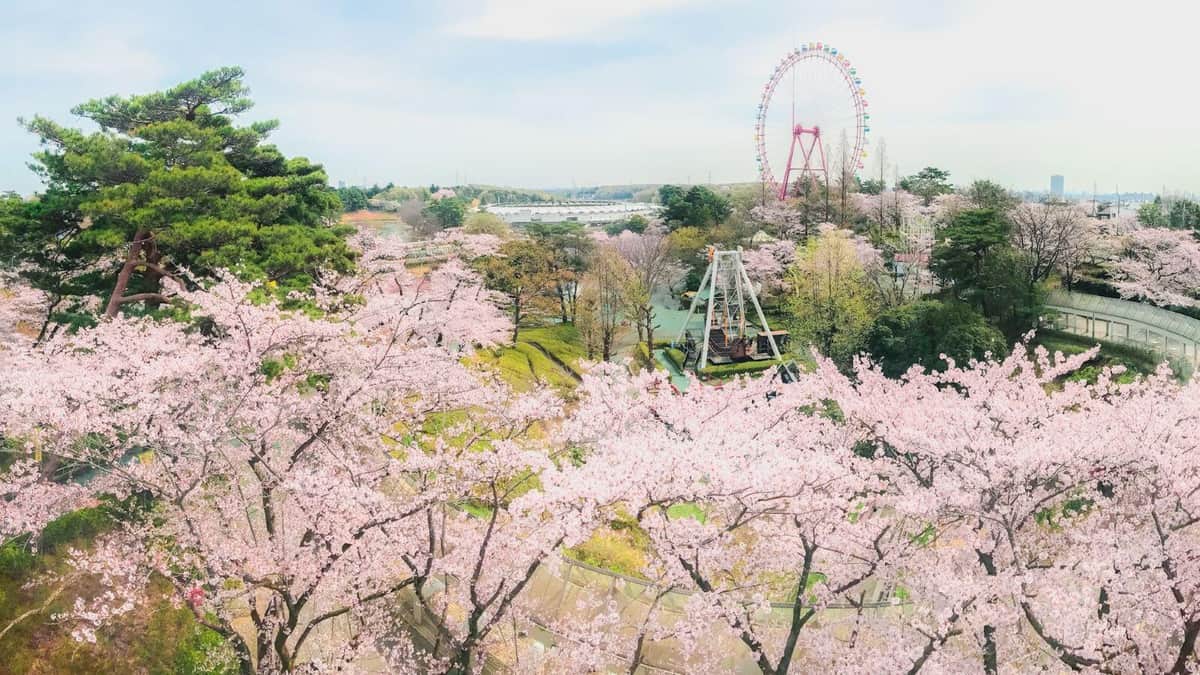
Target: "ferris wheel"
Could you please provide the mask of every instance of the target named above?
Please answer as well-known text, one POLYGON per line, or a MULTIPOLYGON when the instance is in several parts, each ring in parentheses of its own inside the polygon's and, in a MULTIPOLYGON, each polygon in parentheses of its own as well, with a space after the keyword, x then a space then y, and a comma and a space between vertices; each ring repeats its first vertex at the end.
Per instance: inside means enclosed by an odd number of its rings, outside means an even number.
POLYGON ((782 200, 787 198, 791 189, 806 179, 830 183, 830 174, 855 175, 864 165, 870 121, 865 93, 856 68, 835 48, 819 42, 806 44, 788 53, 776 67, 763 90, 757 111, 755 131, 756 157, 761 179, 782 200), (782 174, 776 174, 774 167, 782 167, 782 174))

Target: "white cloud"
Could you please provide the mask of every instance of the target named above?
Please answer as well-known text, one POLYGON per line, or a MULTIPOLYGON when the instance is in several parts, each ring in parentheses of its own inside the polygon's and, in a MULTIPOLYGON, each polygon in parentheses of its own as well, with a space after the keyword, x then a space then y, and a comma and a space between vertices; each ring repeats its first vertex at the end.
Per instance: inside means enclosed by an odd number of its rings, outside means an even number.
POLYGON ((667 11, 690 5, 701 4, 702 0, 610 0, 603 2, 576 0, 484 0, 472 15, 462 18, 449 26, 449 32, 461 36, 508 40, 555 40, 579 38, 596 39, 602 36, 602 31, 647 14, 667 11))
POLYGON ((65 36, 18 32, 0 38, 0 71, 16 75, 34 75, 86 80, 93 85, 107 85, 118 82, 127 87, 155 81, 163 76, 165 69, 156 55, 139 46, 138 31, 128 30, 106 30, 94 29, 80 34, 65 36))

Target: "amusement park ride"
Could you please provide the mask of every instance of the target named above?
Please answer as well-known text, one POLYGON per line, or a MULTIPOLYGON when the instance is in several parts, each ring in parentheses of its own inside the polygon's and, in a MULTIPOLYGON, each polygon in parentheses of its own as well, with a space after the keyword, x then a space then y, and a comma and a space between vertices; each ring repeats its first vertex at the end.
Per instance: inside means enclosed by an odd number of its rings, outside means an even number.
POLYGON ((805 44, 788 53, 775 68, 763 89, 755 120, 756 159, 762 182, 781 201, 785 201, 794 187, 806 180, 830 182, 830 170, 826 143, 832 141, 843 146, 834 157, 843 175, 851 175, 863 168, 870 125, 870 116, 861 78, 846 56, 830 45, 818 42, 805 44), (782 180, 777 180, 772 169, 771 157, 782 158, 785 144, 787 148, 782 180), (778 96, 790 92, 790 106, 779 106, 778 96))
POLYGON ((685 366, 693 363, 698 372, 708 366, 748 361, 781 360, 780 346, 787 346, 788 331, 772 331, 768 325, 751 282, 742 262, 741 249, 720 251, 711 246, 707 248, 708 265, 699 289, 693 298, 687 317, 673 346, 685 352, 685 366), (702 298, 706 304, 704 329, 698 338, 688 330, 702 298), (747 317, 747 299, 755 312, 752 318, 747 317))
MULTIPOLYGON (((839 139, 838 170, 843 180, 863 168, 870 117, 861 78, 843 53, 824 43, 808 43, 788 53, 777 65, 764 89, 756 112, 755 131, 756 158, 763 186, 784 203, 793 195, 793 187, 820 180, 829 188, 830 172, 824 141, 832 137, 839 139), (771 105, 782 85, 790 79, 791 111, 771 105), (770 161, 771 157, 784 157, 783 146, 788 146, 781 180, 776 180, 770 161)), ((742 260, 741 250, 718 250, 710 245, 707 254, 709 264, 673 346, 685 352, 684 366, 700 371, 711 365, 768 360, 780 363, 780 374, 787 381, 795 366, 783 363, 780 347, 786 347, 789 333, 770 329, 742 260), (689 328, 702 300, 706 305, 703 328, 696 336, 689 328), (755 315, 746 316, 751 307, 755 315)))

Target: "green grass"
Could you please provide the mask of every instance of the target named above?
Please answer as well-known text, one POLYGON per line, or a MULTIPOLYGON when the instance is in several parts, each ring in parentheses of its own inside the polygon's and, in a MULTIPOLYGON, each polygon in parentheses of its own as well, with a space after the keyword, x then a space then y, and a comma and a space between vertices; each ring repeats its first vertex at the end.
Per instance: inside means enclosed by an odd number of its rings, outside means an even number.
POLYGON ((457 506, 474 517, 485 520, 491 517, 492 509, 485 505, 467 501, 460 502, 457 506))
POLYGON ((650 542, 649 537, 632 516, 624 513, 619 513, 606 527, 598 530, 586 541, 575 547, 564 550, 564 556, 603 569, 634 577, 645 578, 643 573, 649 553, 650 542))
POLYGON ((528 392, 540 385, 548 385, 566 393, 577 385, 579 373, 579 363, 587 356, 574 326, 567 324, 544 327, 521 329, 516 346, 505 346, 478 352, 475 357, 477 362, 496 371, 503 380, 519 392, 528 392))
POLYGON ((70 578, 59 595, 52 596, 59 583, 37 583, 70 573, 66 558, 68 548, 89 549, 96 536, 114 526, 116 514, 105 505, 69 513, 51 522, 37 540, 38 552, 31 550, 29 536, 13 539, 0 546, 0 626, 7 626, 15 618, 31 610, 35 612, 12 627, 0 641, 0 675, 20 673, 146 673, 156 675, 224 675, 238 672, 234 663, 209 657, 225 644, 220 636, 199 626, 188 609, 173 606, 168 599, 172 589, 166 579, 153 578, 142 603, 98 632, 96 644, 73 641, 68 625, 50 621, 51 614, 67 611, 78 597, 92 597, 99 589, 91 578, 70 578))
POLYGON ((701 523, 705 523, 707 516, 704 510, 695 504, 689 503, 680 503, 668 507, 667 512, 668 517, 672 519, 691 518, 701 523))
POLYGON ((573 369, 578 370, 580 362, 586 358, 586 351, 576 328, 571 324, 560 324, 552 326, 523 329, 518 337, 519 342, 537 343, 553 354, 573 369))
POLYGON ((1056 351, 1068 356, 1084 352, 1099 344, 1100 351, 1097 357, 1071 375, 1067 379, 1094 382, 1103 368, 1120 365, 1126 367, 1126 372, 1118 377, 1118 381, 1130 382, 1135 376, 1153 373, 1162 360, 1152 352, 1135 346, 1107 341, 1055 330, 1043 329, 1036 334, 1034 344, 1044 346, 1052 356, 1056 351))
POLYGON ((666 347, 664 350, 664 355, 681 371, 683 370, 686 358, 686 354, 681 350, 671 347, 666 347))
POLYGON ((628 535, 612 530, 599 530, 586 541, 575 547, 564 550, 564 556, 600 568, 628 576, 641 578, 646 564, 646 554, 633 543, 628 535))

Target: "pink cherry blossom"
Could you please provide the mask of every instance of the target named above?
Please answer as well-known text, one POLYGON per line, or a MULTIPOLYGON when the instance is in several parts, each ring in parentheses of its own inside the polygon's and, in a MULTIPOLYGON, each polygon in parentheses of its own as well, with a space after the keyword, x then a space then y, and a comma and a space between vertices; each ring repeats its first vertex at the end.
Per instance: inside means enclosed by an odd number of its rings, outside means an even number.
POLYGON ((769 295, 784 290, 786 285, 786 272, 796 258, 796 243, 789 240, 777 240, 760 245, 756 248, 742 251, 743 263, 751 280, 761 284, 762 292, 769 295))
POLYGON ((1161 305, 1200 306, 1200 243, 1190 231, 1159 228, 1142 228, 1133 231, 1128 237, 1124 254, 1115 264, 1116 286, 1123 297, 1142 298, 1161 305))
MULTIPOLYGON (((314 303, 264 302, 261 288, 229 278, 175 296, 191 323, 120 316, 87 329, 0 351, 0 435, 18 458, 0 474, 0 537, 38 531, 55 517, 107 495, 148 505, 152 517, 124 519, 89 552, 72 552, 69 573, 92 581, 94 590, 54 618, 88 641, 137 604, 153 574, 169 580, 177 600, 259 672, 355 670, 368 650, 383 654, 394 671, 467 673, 496 657, 518 671, 581 672, 650 668, 652 655, 679 672, 1061 672, 1184 672, 1193 667, 1200 628, 1200 423, 1200 380, 1178 384, 1167 370, 1129 382, 1106 369, 1091 383, 1068 377, 1095 353, 1064 357, 1020 345, 1008 356, 889 378, 867 360, 845 374, 824 358, 786 385, 777 372, 678 391, 663 373, 600 363, 587 369, 569 402, 542 388, 517 395, 470 353, 510 328, 475 274, 458 257, 417 275, 403 265, 403 246, 361 241, 361 270, 351 277, 323 277, 314 303), (550 603, 537 580, 563 566, 558 555, 618 521, 640 538, 645 593, 635 614, 621 599, 615 575, 608 594, 580 587, 550 603), (48 458, 79 463, 89 477, 67 484, 42 470, 48 458), (433 629, 436 650, 411 639, 416 626, 433 629), (553 631, 553 645, 533 644, 534 625, 553 631)), ((615 238, 628 255, 660 260, 662 233, 615 238)), ((865 241, 857 242, 862 258, 882 259, 865 241)))
POLYGON ((48 299, 45 293, 32 288, 23 282, 14 274, 0 273, 0 350, 13 348, 17 345, 31 341, 37 337, 41 325, 46 318, 48 299))
POLYGON ((418 277, 367 254, 362 277, 329 281, 318 299, 328 313, 319 317, 261 301, 254 286, 226 277, 210 288, 177 293, 200 326, 120 316, 91 328, 1 355, 0 435, 27 454, 58 457, 87 466, 95 476, 84 486, 62 484, 42 475, 30 459, 20 460, 1 476, 4 535, 39 530, 47 521, 100 493, 154 497, 152 527, 127 523, 121 556, 81 557, 80 574, 100 575, 101 593, 61 619, 75 621, 79 639, 90 640, 110 617, 128 611, 135 593, 128 581, 156 571, 169 579, 200 621, 230 641, 238 655, 264 671, 295 670, 334 617, 352 616, 355 633, 341 636, 354 644, 373 644, 377 636, 399 631, 387 605, 406 589, 435 612, 466 606, 476 619, 450 639, 447 662, 468 662, 487 648, 493 626, 504 617, 525 585, 516 581, 545 558, 589 531, 599 513, 580 498, 572 464, 561 467, 524 439, 531 428, 561 413, 561 404, 551 392, 534 392, 518 397, 461 351, 510 330, 473 272, 454 260, 418 277), (123 578, 86 565, 120 558, 126 565, 123 578), (466 515, 464 503, 491 512, 490 522, 466 515), (240 633, 235 622, 246 617, 255 625, 253 634, 240 633), (543 518, 548 511, 559 515, 550 526, 543 518))

